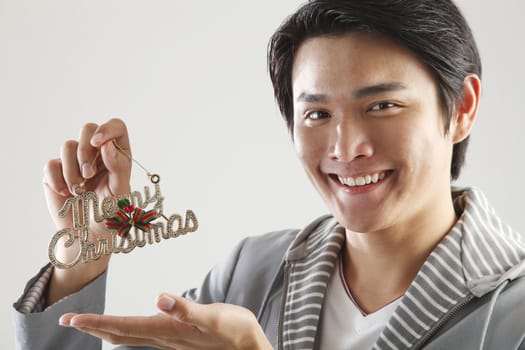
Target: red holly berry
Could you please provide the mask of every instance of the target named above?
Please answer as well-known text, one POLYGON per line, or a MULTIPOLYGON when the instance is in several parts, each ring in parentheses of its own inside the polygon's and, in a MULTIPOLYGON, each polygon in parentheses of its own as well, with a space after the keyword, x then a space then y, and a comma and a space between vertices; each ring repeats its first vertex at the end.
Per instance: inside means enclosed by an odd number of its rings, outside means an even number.
POLYGON ((128 206, 124 206, 123 209, 126 213, 133 213, 135 209, 135 206, 133 205, 126 205, 128 206))

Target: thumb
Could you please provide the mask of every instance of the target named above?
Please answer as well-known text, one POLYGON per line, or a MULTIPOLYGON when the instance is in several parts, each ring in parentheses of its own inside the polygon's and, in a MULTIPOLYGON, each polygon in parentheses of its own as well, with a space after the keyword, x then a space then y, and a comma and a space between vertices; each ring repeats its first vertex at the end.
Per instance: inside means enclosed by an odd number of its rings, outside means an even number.
POLYGON ((168 315, 184 323, 195 325, 199 324, 199 319, 202 318, 200 305, 182 297, 170 294, 164 293, 157 298, 157 306, 159 310, 168 315))
POLYGON ((110 141, 102 145, 101 150, 101 156, 104 164, 108 171, 108 185, 113 195, 117 195, 126 194, 130 191, 129 187, 131 168, 131 162, 130 155, 128 155, 126 150, 120 151, 112 141, 110 141))
POLYGON ((100 149, 102 161, 108 173, 107 183, 112 196, 127 194, 130 192, 129 183, 132 159, 129 138, 126 125, 121 119, 114 118, 99 126, 95 131, 90 141, 92 146, 100 149))

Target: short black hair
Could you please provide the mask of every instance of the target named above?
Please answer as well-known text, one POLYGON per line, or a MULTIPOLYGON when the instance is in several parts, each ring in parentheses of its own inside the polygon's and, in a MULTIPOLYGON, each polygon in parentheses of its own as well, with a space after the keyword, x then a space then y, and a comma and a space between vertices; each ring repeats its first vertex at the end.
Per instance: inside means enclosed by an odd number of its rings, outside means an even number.
MULTIPOLYGON (((458 7, 450 0, 310 0, 284 21, 271 38, 268 47, 268 67, 277 103, 290 131, 293 130, 292 68, 297 50, 306 39, 319 36, 335 36, 357 31, 379 33, 406 47, 418 57, 432 72, 438 89, 440 102, 444 112, 445 131, 449 126, 452 115, 462 102, 462 97, 464 80, 468 75, 475 74, 481 78, 481 62, 479 52, 470 27, 458 7)), ((457 179, 464 161, 469 137, 454 145, 451 166, 451 179, 457 179)))

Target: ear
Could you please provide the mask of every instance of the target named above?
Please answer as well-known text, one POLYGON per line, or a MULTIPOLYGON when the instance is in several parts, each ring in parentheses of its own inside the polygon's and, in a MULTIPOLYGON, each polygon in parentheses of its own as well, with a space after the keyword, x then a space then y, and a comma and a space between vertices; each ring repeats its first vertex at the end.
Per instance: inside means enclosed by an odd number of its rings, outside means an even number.
POLYGON ((461 142, 469 136, 477 116, 481 91, 481 83, 480 79, 477 75, 473 74, 465 77, 463 84, 463 93, 461 103, 451 119, 449 131, 454 144, 461 142))

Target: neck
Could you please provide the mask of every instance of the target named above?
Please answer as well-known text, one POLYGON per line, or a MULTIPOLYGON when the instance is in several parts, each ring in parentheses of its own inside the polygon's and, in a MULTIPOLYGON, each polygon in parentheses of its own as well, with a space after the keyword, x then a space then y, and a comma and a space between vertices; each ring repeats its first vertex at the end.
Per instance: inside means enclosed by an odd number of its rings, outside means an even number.
POLYGON ((439 210, 433 208, 432 212, 398 226, 389 228, 378 232, 358 233, 347 230, 346 237, 345 251, 343 256, 344 275, 354 298, 364 312, 370 313, 376 311, 405 293, 430 253, 450 230, 456 221, 453 204, 451 200, 439 210))

